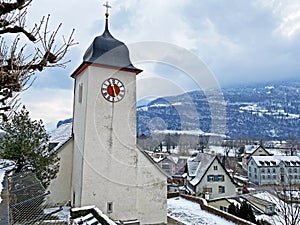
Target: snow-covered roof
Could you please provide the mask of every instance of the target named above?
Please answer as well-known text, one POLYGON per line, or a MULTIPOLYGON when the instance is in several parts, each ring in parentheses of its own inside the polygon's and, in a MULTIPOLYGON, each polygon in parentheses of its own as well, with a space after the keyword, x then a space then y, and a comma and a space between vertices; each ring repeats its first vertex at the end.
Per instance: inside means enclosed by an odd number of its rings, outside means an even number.
POLYGON ((244 149, 245 153, 250 154, 254 152, 260 145, 245 145, 245 151, 244 149))
MULTIPOLYGON (((224 146, 210 145, 209 148, 203 150, 206 152, 214 155, 225 155, 225 151, 228 151, 228 149, 224 149, 226 148, 224 146)), ((234 148, 229 149, 228 155, 230 157, 234 157, 236 156, 236 152, 238 152, 238 149, 233 147, 234 148)))
POLYGON ((62 124, 57 128, 51 132, 50 136, 49 143, 58 143, 54 149, 55 150, 59 149, 62 145, 68 141, 72 136, 72 122, 68 122, 70 123, 66 123, 62 124))
MULTIPOLYGON (((164 159, 164 157, 160 157, 156 158, 158 157, 153 157, 151 156, 154 162, 159 163, 164 159)), ((148 153, 147 152, 147 154, 148 154, 148 153)))
POLYGON ((251 194, 245 194, 244 196, 243 194, 243 199, 244 197, 247 201, 254 202, 267 207, 271 205, 272 206, 276 205, 275 204, 269 200, 267 200, 263 198, 261 198, 251 194))
POLYGON ((187 161, 188 173, 190 177, 200 176, 202 177, 204 173, 215 157, 215 156, 203 153, 198 153, 196 157, 194 158, 192 158, 187 161))
POLYGON ((282 162, 286 164, 288 166, 300 166, 300 158, 297 156, 284 156, 277 155, 273 156, 252 156, 252 158, 259 167, 263 167, 278 166, 280 162, 282 162))
POLYGON ((198 153, 196 157, 191 160, 187 162, 189 176, 191 177, 195 177, 189 182, 193 185, 195 185, 199 183, 207 170, 209 166, 213 161, 215 158, 215 156, 203 153, 198 153))
POLYGON ((248 180, 248 178, 240 175, 236 173, 235 175, 234 173, 234 178, 238 179, 239 180, 247 182, 248 180))

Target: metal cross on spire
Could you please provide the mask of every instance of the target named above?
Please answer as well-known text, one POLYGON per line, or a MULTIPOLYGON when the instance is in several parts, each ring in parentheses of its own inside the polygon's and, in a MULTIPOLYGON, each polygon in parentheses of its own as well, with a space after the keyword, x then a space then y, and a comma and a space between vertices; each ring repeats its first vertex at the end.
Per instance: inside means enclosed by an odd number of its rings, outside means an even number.
POLYGON ((105 15, 107 19, 109 15, 108 9, 109 11, 109 8, 112 8, 109 4, 108 0, 107 2, 106 0, 106 4, 103 4, 104 7, 106 7, 106 12, 105 15))

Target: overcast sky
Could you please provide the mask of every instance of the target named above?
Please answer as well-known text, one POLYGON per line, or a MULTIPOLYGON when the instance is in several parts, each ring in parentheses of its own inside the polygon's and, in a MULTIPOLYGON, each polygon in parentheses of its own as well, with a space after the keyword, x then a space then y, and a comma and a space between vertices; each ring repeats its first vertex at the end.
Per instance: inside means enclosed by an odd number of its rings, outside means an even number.
MULTIPOLYGON (((110 0, 111 7, 109 23, 110 31, 114 37, 126 43, 130 49, 132 44, 134 49, 136 43, 141 43, 157 41, 182 48, 188 53, 197 57, 205 64, 217 82, 222 86, 268 82, 290 79, 299 80, 300 64, 300 0, 162 0, 130 0, 122 1, 110 0)), ((48 129, 54 127, 58 120, 72 117, 73 81, 69 75, 81 64, 83 54, 95 37, 102 34, 104 27, 104 17, 105 9, 102 5, 106 2, 101 0, 87 0, 83 1, 65 0, 40 0, 33 2, 28 12, 28 23, 38 20, 44 15, 51 14, 51 29, 61 23, 64 23, 58 37, 58 41, 62 35, 68 36, 74 27, 75 31, 74 37, 80 44, 70 49, 66 59, 72 60, 65 69, 49 69, 36 74, 37 78, 33 86, 22 94, 22 101, 30 111, 33 118, 43 120, 47 125, 48 129)), ((180 65, 173 65, 161 59, 151 62, 142 57, 141 61, 137 60, 137 67, 145 71, 138 77, 138 98, 157 97, 164 95, 176 94, 175 89, 182 91, 197 89, 197 86, 190 83, 180 65), (162 84, 166 83, 166 88, 159 87, 155 89, 154 83, 158 80, 163 80, 162 84), (152 92, 147 92, 151 87, 153 88, 152 92), (171 81, 172 85, 167 85, 171 81)), ((145 47, 137 50, 147 52, 153 49, 145 47)))

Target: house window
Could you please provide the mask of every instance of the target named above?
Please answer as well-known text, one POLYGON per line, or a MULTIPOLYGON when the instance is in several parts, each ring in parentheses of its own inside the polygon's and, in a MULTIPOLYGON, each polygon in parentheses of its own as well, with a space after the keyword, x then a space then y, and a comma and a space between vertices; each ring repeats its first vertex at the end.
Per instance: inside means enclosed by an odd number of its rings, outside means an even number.
POLYGON ((297 173, 297 168, 294 168, 294 173, 297 173))
POLYGON ((219 194, 224 193, 225 193, 225 186, 219 186, 218 189, 219 194))
POLYGON ((80 84, 79 85, 78 99, 79 103, 82 103, 83 93, 83 84, 82 83, 80 84))
POLYGON ((203 193, 212 193, 212 188, 210 187, 203 187, 203 193))
POLYGON ((294 179, 297 179, 299 177, 296 175, 294 175, 294 179))
POLYGON ((257 175, 255 174, 254 178, 255 176, 255 179, 257 179, 257 175))
POLYGON ((257 171, 257 169, 255 167, 254 170, 255 174, 257 171))
POLYGON ((288 171, 290 173, 292 173, 292 169, 290 167, 288 171))
POLYGON ((252 177, 252 173, 249 173, 249 177, 252 177))
POLYGON ((252 170, 252 167, 249 166, 249 172, 253 171, 252 170))
POLYGON ((207 177, 207 181, 214 181, 214 176, 212 175, 208 175, 207 177))
POLYGON ((220 210, 227 212, 228 212, 228 208, 224 207, 225 206, 220 206, 220 210))
POLYGON ((265 172, 264 168, 262 168, 261 171, 263 174, 265 172))
POLYGON ((269 211, 269 212, 273 212, 274 210, 272 206, 270 206, 268 207, 269 211))
POLYGON ((262 175, 262 179, 265 179, 265 175, 262 175))
POLYGON ((277 179, 277 176, 275 175, 273 175, 273 179, 277 179))
POLYGON ((218 166, 214 165, 216 166, 213 166, 214 171, 215 170, 218 170, 218 166))
POLYGON ((218 175, 218 181, 224 181, 224 175, 218 175))
POLYGON ((271 176, 270 175, 266 176, 268 177, 269 180, 271 176))
POLYGON ((267 171, 267 173, 270 173, 270 168, 268 168, 267 171))
POLYGON ((208 175, 207 177, 207 181, 213 181, 217 182, 218 181, 224 181, 224 175, 208 175))
POLYGON ((277 172, 276 171, 274 167, 273 169, 273 173, 277 172))
POLYGON ((107 202, 107 213, 112 213, 113 211, 113 203, 111 202, 107 202))

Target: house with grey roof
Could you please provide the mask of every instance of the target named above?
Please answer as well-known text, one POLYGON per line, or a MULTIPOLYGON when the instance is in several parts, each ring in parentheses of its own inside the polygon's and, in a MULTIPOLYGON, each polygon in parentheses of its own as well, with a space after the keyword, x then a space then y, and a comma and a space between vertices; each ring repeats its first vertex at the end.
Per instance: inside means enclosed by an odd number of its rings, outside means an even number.
POLYGON ((261 210, 262 210, 262 212, 268 215, 271 215, 275 213, 275 204, 273 202, 265 200, 266 199, 259 198, 251 194, 246 194, 241 197, 247 200, 247 201, 255 206, 261 210))
POLYGON ((291 183, 292 184, 300 183, 300 158, 297 156, 280 156, 252 156, 248 163, 248 175, 249 181, 260 185, 281 184, 291 183))
POLYGON ((228 212, 228 209, 231 204, 233 204, 237 207, 241 206, 242 202, 246 201, 250 206, 255 214, 258 215, 264 214, 269 215, 273 215, 275 212, 275 206, 276 206, 273 202, 265 200, 266 199, 259 198, 252 194, 244 194, 246 195, 242 195, 233 197, 226 198, 228 197, 222 198, 212 199, 207 201, 208 205, 214 207, 223 211, 228 212))
POLYGON ((236 185, 234 181, 220 161, 217 157, 209 154, 202 153, 198 153, 196 157, 192 158, 187 161, 187 187, 190 192, 195 195, 204 197, 207 199, 211 199, 225 197, 231 197, 236 195, 236 185))
POLYGON ((246 145, 245 148, 242 160, 242 165, 244 169, 247 169, 247 165, 251 156, 269 156, 273 155, 262 146, 260 145, 246 145))

